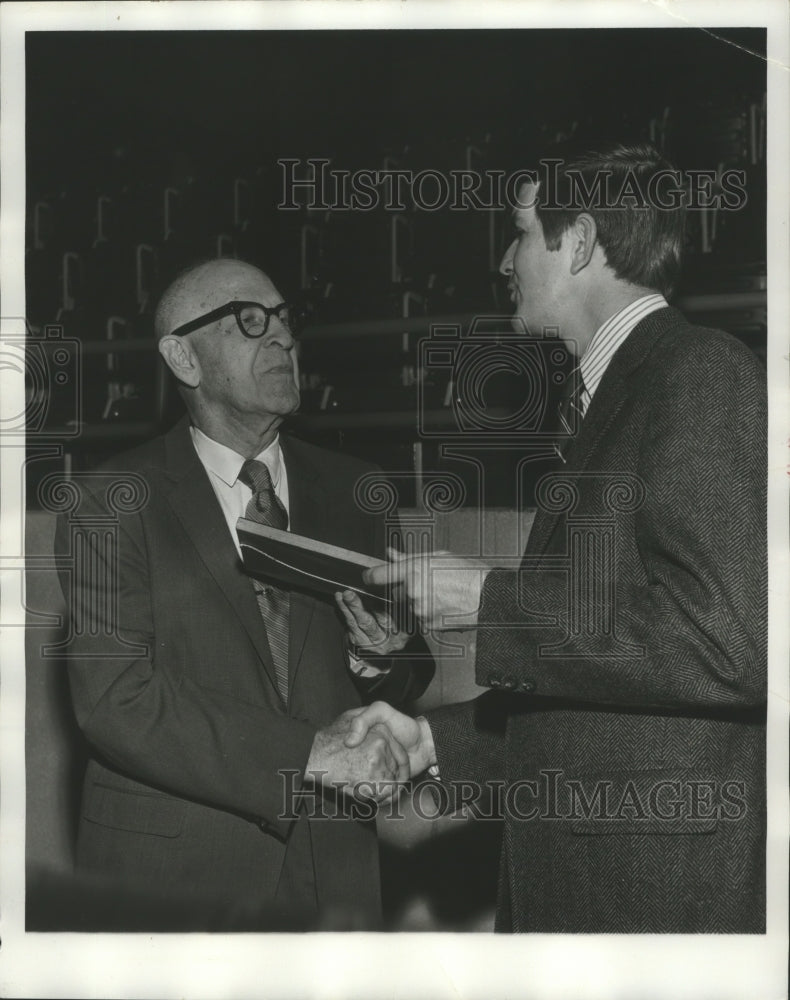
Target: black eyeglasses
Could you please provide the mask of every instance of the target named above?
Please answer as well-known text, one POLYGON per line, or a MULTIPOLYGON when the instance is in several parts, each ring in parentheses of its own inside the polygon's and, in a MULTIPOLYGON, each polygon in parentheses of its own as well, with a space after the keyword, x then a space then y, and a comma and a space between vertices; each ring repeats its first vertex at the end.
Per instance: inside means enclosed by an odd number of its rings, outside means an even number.
POLYGON ((183 336, 228 316, 234 315, 239 328, 244 336, 255 339, 263 336, 267 333, 271 317, 275 315, 293 336, 296 332, 296 311, 283 301, 271 308, 256 302, 234 300, 186 323, 172 331, 170 335, 183 336))

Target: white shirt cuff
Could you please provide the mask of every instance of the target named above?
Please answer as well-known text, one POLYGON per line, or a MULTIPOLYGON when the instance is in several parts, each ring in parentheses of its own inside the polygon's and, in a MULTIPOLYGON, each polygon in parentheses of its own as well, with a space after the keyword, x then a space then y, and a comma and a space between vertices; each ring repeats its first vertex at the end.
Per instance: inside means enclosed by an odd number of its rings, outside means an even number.
POLYGON ((350 651, 348 653, 349 665, 352 672, 357 676, 365 678, 375 678, 387 673, 390 670, 389 665, 381 667, 375 665, 369 661, 358 657, 350 651))

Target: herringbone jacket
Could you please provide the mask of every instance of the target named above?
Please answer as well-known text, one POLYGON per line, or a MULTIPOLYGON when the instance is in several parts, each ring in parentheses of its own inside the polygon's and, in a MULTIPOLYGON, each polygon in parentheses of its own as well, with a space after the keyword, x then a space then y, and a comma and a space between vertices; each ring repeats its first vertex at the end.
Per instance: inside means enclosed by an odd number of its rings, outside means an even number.
POLYGON ((766 406, 764 374, 750 351, 726 334, 693 326, 669 307, 643 319, 617 351, 600 384, 562 470, 541 481, 535 523, 519 571, 493 570, 484 582, 477 642, 477 682, 492 689, 474 702, 442 708, 429 716, 443 781, 501 782, 499 800, 505 816, 497 920, 499 930, 553 932, 763 932, 765 905, 766 494, 766 406))

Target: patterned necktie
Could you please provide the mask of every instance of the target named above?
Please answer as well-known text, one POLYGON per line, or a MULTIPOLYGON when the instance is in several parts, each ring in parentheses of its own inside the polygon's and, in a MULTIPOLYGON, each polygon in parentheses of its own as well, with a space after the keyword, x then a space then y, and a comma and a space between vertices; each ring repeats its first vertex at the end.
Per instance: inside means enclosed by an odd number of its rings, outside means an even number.
MULTIPOLYGON (((284 703, 288 703, 288 654, 290 601, 288 592, 253 578, 253 583, 260 612, 265 623, 268 641, 274 665, 278 689, 284 703)), ((240 472, 238 478, 253 491, 245 513, 247 519, 284 530, 288 524, 288 514, 280 500, 276 496, 268 468, 264 463, 254 460, 246 460, 240 472)))
POLYGON ((585 387, 580 368, 577 367, 570 373, 564 394, 558 405, 558 429, 560 436, 554 447, 557 454, 564 463, 566 462, 565 454, 578 433, 584 416, 582 405, 582 397, 585 387))

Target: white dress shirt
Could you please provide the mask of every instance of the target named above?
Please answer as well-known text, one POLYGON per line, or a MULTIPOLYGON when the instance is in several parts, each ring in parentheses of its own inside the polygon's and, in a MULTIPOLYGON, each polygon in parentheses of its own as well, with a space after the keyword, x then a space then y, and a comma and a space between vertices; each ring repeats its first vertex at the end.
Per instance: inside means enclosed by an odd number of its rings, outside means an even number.
MULTIPOLYGON (((223 513, 236 549, 241 559, 241 551, 236 529, 237 520, 246 515, 247 506, 252 496, 252 489, 238 478, 245 459, 230 448, 210 438, 196 427, 190 425, 190 433, 198 456, 207 473, 223 513)), ((268 467, 276 495, 290 515, 287 473, 278 436, 254 458, 268 467)), ((375 677, 386 672, 390 668, 377 666, 348 652, 349 664, 353 672, 364 677, 375 677)))
MULTIPOLYGON (((235 526, 239 518, 246 515, 247 506, 252 496, 251 488, 237 478, 246 459, 230 448, 210 438, 198 428, 191 426, 190 432, 197 454, 207 473, 224 515, 232 538, 240 557, 241 552, 235 526)), ((290 514, 287 475, 278 436, 254 458, 258 461, 263 462, 268 468, 276 495, 290 514)))

